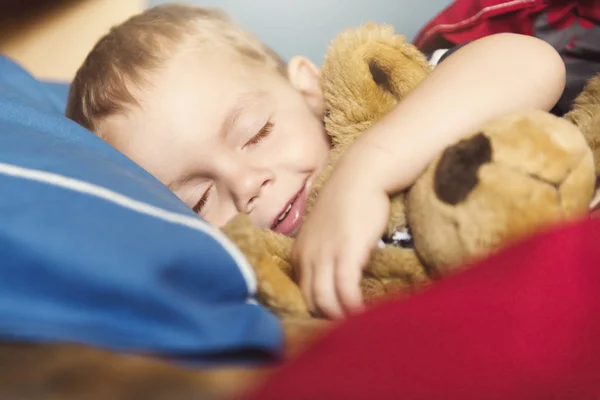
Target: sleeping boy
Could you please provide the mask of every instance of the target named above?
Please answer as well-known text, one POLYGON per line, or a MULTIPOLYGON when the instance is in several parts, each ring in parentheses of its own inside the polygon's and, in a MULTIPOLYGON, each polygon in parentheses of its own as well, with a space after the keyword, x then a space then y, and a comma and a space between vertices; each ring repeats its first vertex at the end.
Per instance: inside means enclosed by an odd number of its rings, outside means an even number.
POLYGON ((534 109, 551 110, 561 96, 565 83, 565 67, 560 55, 549 45, 538 38, 513 34, 497 34, 473 41, 447 56, 405 100, 363 134, 342 158, 309 218, 300 227, 309 186, 324 165, 330 148, 323 127, 323 100, 319 85, 319 68, 306 58, 298 55, 286 61, 218 10, 177 4, 155 6, 113 28, 95 45, 73 80, 66 115, 96 134, 163 182, 188 206, 217 228, 241 211, 247 213, 254 224, 297 238, 294 253, 302 289, 310 308, 335 319, 362 308, 359 281, 363 265, 382 234, 388 217, 388 196, 411 185, 435 155, 452 142, 492 118, 514 111, 534 109))

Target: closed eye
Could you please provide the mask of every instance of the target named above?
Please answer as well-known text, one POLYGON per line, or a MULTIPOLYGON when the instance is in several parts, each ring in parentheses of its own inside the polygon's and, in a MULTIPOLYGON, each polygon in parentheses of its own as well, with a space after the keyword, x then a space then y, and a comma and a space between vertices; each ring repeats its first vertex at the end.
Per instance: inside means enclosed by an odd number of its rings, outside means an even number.
POLYGON ((274 126, 272 122, 268 121, 261 129, 258 133, 248 140, 244 146, 245 147, 255 145, 268 136, 272 131, 274 126))
POLYGON ((209 194, 212 187, 212 186, 206 190, 202 196, 194 206, 192 209, 195 213, 200 214, 202 210, 205 206, 208 199, 209 194))

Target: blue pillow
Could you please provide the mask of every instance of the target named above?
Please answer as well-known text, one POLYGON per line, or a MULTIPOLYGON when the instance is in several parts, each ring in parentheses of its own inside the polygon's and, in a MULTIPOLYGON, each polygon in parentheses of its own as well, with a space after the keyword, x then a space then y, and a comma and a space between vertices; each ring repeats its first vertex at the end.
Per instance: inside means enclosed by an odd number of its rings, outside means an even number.
POLYGON ((35 79, 12 61, 0 56, 0 340, 65 341, 78 342, 119 351, 141 351, 209 363, 234 360, 253 361, 276 355, 282 346, 282 334, 279 320, 254 301, 256 278, 244 257, 222 234, 199 218, 163 185, 137 165, 87 130, 64 117, 65 86, 52 87, 35 79))

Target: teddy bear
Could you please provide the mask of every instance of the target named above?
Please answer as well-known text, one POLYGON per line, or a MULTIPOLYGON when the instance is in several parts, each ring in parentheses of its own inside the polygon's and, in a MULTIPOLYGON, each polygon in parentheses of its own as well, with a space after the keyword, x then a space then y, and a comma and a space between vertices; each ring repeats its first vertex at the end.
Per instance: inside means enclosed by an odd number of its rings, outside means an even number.
MULTIPOLYGON (((411 295, 437 280, 462 269, 471 261, 486 256, 527 236, 561 222, 585 216, 589 209, 595 189, 600 157, 600 139, 594 127, 600 127, 600 114, 595 110, 600 104, 600 78, 594 78, 564 119, 542 111, 512 113, 493 120, 449 146, 431 163, 411 187, 390 197, 389 220, 379 248, 374 249, 364 270, 361 285, 365 303, 372 304, 391 296, 411 295)), ((331 151, 326 166, 310 188, 305 214, 305 219, 340 157, 359 135, 393 108, 431 72, 431 67, 423 54, 390 26, 369 23, 346 30, 331 42, 322 65, 321 80, 325 106, 324 126, 331 143, 331 151)), ((253 227, 246 215, 240 213, 221 229, 244 253, 255 270, 258 282, 257 298, 262 304, 281 317, 320 317, 310 313, 295 278, 291 257, 294 239, 271 231, 253 227)))

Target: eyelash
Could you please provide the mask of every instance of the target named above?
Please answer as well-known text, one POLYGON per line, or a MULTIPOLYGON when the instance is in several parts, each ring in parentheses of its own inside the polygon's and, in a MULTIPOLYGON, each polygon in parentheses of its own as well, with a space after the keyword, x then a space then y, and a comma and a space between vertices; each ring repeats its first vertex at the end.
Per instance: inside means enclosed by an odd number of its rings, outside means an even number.
POLYGON ((209 193, 212 187, 212 186, 207 189, 199 200, 193 208, 192 208, 195 213, 200 214, 207 201, 209 193))
POLYGON ((255 135, 246 143, 244 147, 251 145, 255 145, 268 136, 272 131, 274 126, 272 122, 268 121, 259 132, 255 135))
MULTIPOLYGON (((244 147, 251 145, 255 145, 265 138, 271 133, 274 126, 272 122, 268 121, 259 132, 255 135, 246 143, 244 147)), ((206 204, 212 186, 207 189, 199 200, 193 208, 193 211, 199 215, 206 204)))

